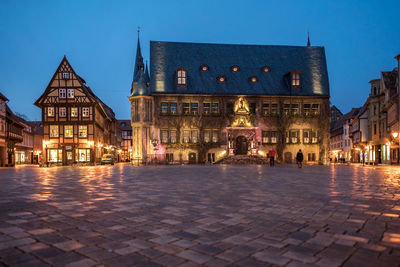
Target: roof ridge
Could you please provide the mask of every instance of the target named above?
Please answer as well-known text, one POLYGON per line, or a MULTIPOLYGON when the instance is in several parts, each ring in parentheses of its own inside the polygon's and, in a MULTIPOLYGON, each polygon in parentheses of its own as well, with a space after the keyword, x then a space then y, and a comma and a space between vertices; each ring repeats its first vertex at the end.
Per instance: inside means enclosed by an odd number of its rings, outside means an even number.
POLYGON ((276 47, 292 47, 309 49, 312 48, 324 48, 324 46, 311 46, 293 45, 277 45, 257 44, 247 44, 227 43, 212 43, 204 42, 206 43, 200 42, 184 42, 168 41, 164 41, 150 40, 150 43, 162 43, 181 44, 190 44, 209 45, 213 45, 240 46, 249 46, 276 47))

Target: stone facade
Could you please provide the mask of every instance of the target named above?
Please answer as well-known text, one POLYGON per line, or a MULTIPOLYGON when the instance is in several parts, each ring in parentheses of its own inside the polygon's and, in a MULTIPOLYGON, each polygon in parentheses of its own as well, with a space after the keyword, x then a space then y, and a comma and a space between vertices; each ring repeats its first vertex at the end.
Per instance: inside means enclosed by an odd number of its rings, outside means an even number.
MULTIPOLYGON (((130 98, 133 143, 132 158, 133 163, 214 163, 228 156, 239 155, 253 155, 266 158, 270 149, 274 148, 277 152, 277 161, 291 163, 295 161, 296 154, 301 148, 306 162, 323 164, 327 163, 329 144, 329 95, 308 94, 294 93, 300 91, 300 77, 307 77, 307 73, 296 76, 289 70, 295 66, 288 66, 289 94, 252 93, 242 92, 246 94, 190 93, 189 85, 196 89, 195 81, 200 77, 188 76, 179 69, 172 76, 176 75, 177 90, 172 93, 165 93, 159 92, 159 86, 165 86, 169 81, 157 81, 158 74, 154 70, 148 75, 148 69, 144 67, 139 41, 135 64, 135 70, 130 98), (294 82, 293 77, 298 77, 298 84, 294 82)), ((163 68, 155 59, 156 62, 150 62, 152 70, 163 68)), ((199 64, 200 71, 208 71, 209 66, 199 64)), ((258 80, 252 76, 249 83, 264 82, 258 80)), ((281 76, 276 78, 280 87, 279 79, 285 81, 287 76, 281 76)), ((225 82, 223 76, 218 76, 217 83, 225 82)), ((245 65, 241 64, 241 71, 245 72, 245 65)), ((329 93, 329 88, 318 89, 329 93)), ((261 69, 267 73, 271 70, 265 68, 261 69)), ((236 72, 234 65, 230 71, 236 72)), ((317 91, 311 87, 310 92, 317 91)), ((153 49, 158 53, 157 48, 153 49)))

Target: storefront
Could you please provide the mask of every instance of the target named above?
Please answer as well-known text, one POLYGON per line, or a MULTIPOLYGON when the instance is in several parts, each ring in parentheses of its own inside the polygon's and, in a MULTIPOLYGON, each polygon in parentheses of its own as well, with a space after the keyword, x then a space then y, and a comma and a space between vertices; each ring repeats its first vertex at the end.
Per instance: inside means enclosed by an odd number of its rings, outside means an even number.
POLYGON ((65 146, 64 149, 47 149, 47 162, 50 163, 67 165, 71 165, 75 163, 88 163, 92 162, 92 149, 86 148, 75 148, 72 146, 65 146))

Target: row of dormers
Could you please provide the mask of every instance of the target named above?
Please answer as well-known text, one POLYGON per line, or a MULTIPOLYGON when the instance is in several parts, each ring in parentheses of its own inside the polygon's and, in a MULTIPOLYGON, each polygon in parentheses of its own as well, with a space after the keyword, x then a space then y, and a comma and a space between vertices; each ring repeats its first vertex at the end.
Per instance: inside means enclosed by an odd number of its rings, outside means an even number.
MULTIPOLYGON (((188 71, 187 69, 183 68, 179 68, 175 70, 176 84, 179 86, 183 86, 187 85, 188 71)), ((290 76, 291 86, 297 87, 301 85, 301 72, 297 70, 296 70, 289 72, 290 76)), ((228 78, 224 75, 220 75, 216 77, 217 82, 222 83, 226 82, 228 78)), ((247 79, 251 83, 257 83, 259 80, 257 76, 252 76, 247 79)), ((235 65, 231 67, 232 72, 238 72, 240 68, 236 65, 235 65)), ((200 70, 203 71, 208 71, 208 65, 201 65, 200 70)), ((264 65, 263 70, 263 71, 267 73, 270 72, 270 67, 264 65)))

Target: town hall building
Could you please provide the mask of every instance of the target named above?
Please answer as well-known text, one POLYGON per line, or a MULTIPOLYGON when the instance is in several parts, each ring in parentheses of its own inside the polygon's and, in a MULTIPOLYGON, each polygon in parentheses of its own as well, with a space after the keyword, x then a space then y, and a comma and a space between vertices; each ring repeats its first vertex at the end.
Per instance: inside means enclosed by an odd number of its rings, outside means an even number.
POLYGON ((277 160, 281 162, 294 162, 297 151, 301 148, 306 162, 323 164, 327 162, 329 143, 329 84, 324 47, 306 46, 250 45, 191 43, 150 41, 150 68, 144 63, 138 39, 133 79, 130 96, 132 131, 132 160, 138 163, 211 163, 240 155, 266 158, 270 149, 274 148, 277 152, 277 160))

